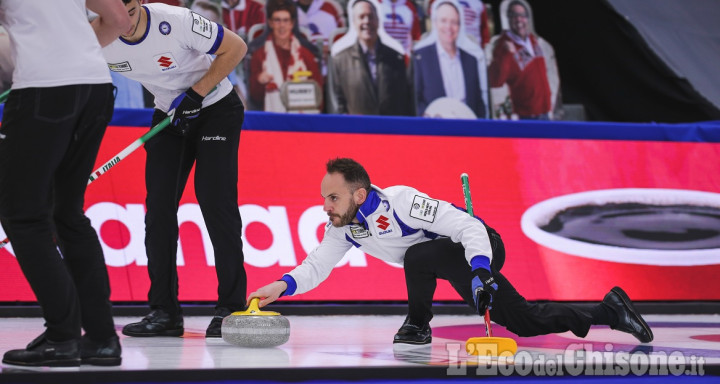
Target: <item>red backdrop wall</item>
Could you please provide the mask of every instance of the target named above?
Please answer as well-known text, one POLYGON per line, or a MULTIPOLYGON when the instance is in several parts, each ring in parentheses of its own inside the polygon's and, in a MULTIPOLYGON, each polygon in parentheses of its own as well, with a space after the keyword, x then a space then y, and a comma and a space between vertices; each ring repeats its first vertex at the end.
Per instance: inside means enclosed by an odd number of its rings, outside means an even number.
MULTIPOLYGON (((523 233, 520 224, 523 213, 535 204, 554 197, 585 191, 621 188, 666 188, 714 192, 720 190, 720 145, 704 143, 420 136, 373 134, 272 132, 247 130, 242 133, 239 160, 239 205, 244 223, 245 252, 250 291, 276 279, 302 261, 310 249, 321 239, 326 217, 321 209, 320 184, 326 160, 337 156, 352 157, 366 166, 373 183, 381 187, 400 184, 410 185, 436 198, 464 206, 459 174, 469 173, 475 212, 501 233, 506 245, 507 257, 503 272, 528 299, 598 300, 615 284, 623 286, 635 300, 720 300, 720 280, 715 278, 720 269, 720 257, 711 265, 678 267, 626 264, 566 255, 548 257, 546 251, 523 233), (627 269, 628 273, 618 273, 618 267, 627 269)), ((144 151, 139 149, 89 186, 86 201, 87 212, 103 242, 112 288, 113 301, 145 301, 149 285, 144 248, 144 151)), ((403 271, 354 249, 321 286, 311 292, 283 300, 406 300, 403 271)), ((179 263, 180 297, 182 301, 212 301, 216 299, 216 279, 211 247, 194 194, 194 186, 190 182, 181 202, 180 214, 181 226, 179 263)), ((0 250, 0 301, 34 301, 34 297, 16 263, 11 246, 0 250)), ((110 127, 98 156, 99 166, 148 129, 144 128, 110 127)), ((448 284, 439 284, 436 300, 460 300, 448 284)))

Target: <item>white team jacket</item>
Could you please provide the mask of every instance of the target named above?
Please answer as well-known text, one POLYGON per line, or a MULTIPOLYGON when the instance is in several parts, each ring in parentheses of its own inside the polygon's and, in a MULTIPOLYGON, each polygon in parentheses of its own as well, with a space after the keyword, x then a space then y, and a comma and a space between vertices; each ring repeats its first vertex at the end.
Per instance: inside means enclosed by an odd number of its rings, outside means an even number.
MULTIPOLYGON (((183 7, 176 7, 161 3, 144 4, 148 17, 146 34, 137 42, 128 42, 121 37, 102 49, 110 70, 141 83, 155 98, 155 107, 166 113, 175 98, 194 84, 206 74, 212 63, 214 54, 222 42, 224 35, 223 27, 183 7)), ((227 78, 223 78, 216 88, 206 95, 202 104, 203 108, 213 104, 229 94, 232 90, 232 86, 227 78)))
POLYGON ((307 257, 301 264, 284 276, 282 280, 287 280, 289 275, 298 286, 293 293, 290 286, 286 295, 299 294, 309 291, 317 286, 328 277, 333 268, 353 245, 368 254, 382 260, 402 265, 406 250, 412 245, 432 240, 440 236, 447 237, 455 242, 462 243, 465 249, 465 256, 469 263, 474 256, 485 256, 492 260, 492 251, 487 231, 482 222, 444 201, 433 199, 413 188, 405 186, 397 186, 381 189, 373 185, 366 201, 361 205, 357 215, 360 224, 352 224, 337 228, 328 223, 323 240, 307 257))

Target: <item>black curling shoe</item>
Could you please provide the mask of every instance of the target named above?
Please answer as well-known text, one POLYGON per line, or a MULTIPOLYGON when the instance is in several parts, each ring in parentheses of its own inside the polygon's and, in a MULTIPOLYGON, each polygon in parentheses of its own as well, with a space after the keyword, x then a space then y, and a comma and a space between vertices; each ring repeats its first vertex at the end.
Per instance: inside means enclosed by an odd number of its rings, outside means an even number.
POLYGON ((224 307, 220 307, 215 310, 214 316, 206 331, 205 338, 222 338, 221 328, 223 319, 231 314, 233 312, 229 309, 224 307))
POLYGON ((140 337, 169 336, 182 336, 184 333, 184 324, 182 315, 171 316, 165 311, 161 309, 156 309, 146 316, 139 322, 127 324, 123 328, 122 333, 127 336, 140 337))
POLYGON ((122 363, 121 352, 121 348, 118 336, 113 336, 105 340, 100 342, 92 340, 85 335, 81 339, 80 355, 81 357, 81 363, 84 364, 99 366, 118 366, 122 363))
POLYGON ((47 339, 44 332, 35 339, 24 349, 11 350, 5 353, 1 363, 23 366, 71 367, 79 366, 81 361, 78 343, 78 339, 60 342, 55 342, 47 339))
POLYGON ((616 313, 618 317, 618 321, 616 325, 610 328, 631 334, 641 342, 646 343, 651 342, 654 337, 652 331, 648 325, 637 311, 626 293, 619 287, 615 287, 603 298, 603 303, 611 307, 616 313))
POLYGON ((433 340, 431 336, 432 332, 428 322, 420 326, 410 323, 409 319, 406 319, 405 323, 403 324, 394 337, 393 343, 412 344, 417 345, 428 344, 433 340))

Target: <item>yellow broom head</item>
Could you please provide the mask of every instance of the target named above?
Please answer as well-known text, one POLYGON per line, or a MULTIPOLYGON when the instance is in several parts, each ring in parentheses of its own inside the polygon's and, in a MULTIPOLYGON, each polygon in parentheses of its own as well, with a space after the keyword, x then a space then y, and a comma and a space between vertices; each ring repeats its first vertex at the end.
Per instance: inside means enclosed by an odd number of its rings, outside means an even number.
POLYGON ((504 356, 508 357, 516 355, 517 349, 517 344, 514 339, 501 337, 471 337, 466 342, 466 350, 469 355, 487 356, 492 357, 504 356))

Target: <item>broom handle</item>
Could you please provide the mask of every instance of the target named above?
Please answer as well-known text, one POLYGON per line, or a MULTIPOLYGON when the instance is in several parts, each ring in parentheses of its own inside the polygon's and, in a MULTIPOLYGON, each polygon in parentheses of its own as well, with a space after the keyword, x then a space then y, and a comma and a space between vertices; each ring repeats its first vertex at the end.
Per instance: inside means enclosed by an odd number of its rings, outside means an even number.
MULTIPOLYGON (((461 174, 461 178, 463 189, 463 193, 465 201, 467 213, 474 216, 471 196, 469 182, 469 177, 466 173, 461 174)), ((486 334, 488 337, 492 337, 491 323, 489 311, 487 308, 484 315, 484 320, 486 328, 486 334)))
POLYGON ((89 175, 88 185, 94 181, 100 176, 105 173, 114 166, 138 148, 164 128, 169 125, 171 118, 168 116, 139 138, 134 141, 119 153, 89 175))
POLYGON ((492 336, 491 322, 489 310, 486 309, 484 316, 484 318, 486 329, 486 336, 488 337, 492 337, 493 335, 492 336))
POLYGON ((461 178, 463 189, 463 193, 465 201, 466 207, 466 211, 472 216, 474 216, 471 196, 469 182, 469 178, 467 173, 462 173, 461 178))
MULTIPOLYGON (((134 141, 119 153, 94 171, 89 175, 88 185, 110 169, 142 145, 151 138, 170 124, 174 114, 165 118, 139 138, 134 141)), ((216 90, 217 86, 211 89, 210 93, 216 90)))

